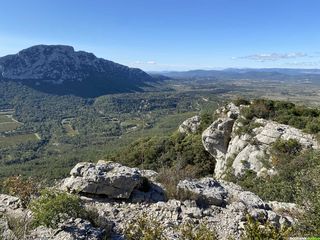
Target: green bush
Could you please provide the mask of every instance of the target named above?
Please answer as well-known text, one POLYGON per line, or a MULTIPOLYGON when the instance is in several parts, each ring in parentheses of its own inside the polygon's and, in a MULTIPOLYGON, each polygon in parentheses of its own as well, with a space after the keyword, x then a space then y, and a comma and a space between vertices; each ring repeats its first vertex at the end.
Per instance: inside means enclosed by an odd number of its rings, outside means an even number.
POLYGON ((150 169, 158 171, 163 168, 170 168, 177 165, 182 169, 190 165, 195 167, 193 168, 197 170, 197 176, 203 176, 213 174, 215 165, 215 160, 203 147, 201 138, 201 134, 197 133, 197 134, 184 135, 176 132, 169 137, 156 137, 140 139, 118 153, 112 156, 107 157, 107 159, 116 162, 120 162, 126 165, 134 167, 138 167, 146 169, 150 169))
POLYGON ((162 224, 158 221, 145 215, 141 215, 133 222, 128 223, 124 230, 124 234, 126 239, 129 240, 164 240, 168 239, 164 236, 164 228, 162 224))
POLYGON ((271 149, 271 154, 275 157, 280 158, 287 159, 298 154, 299 154, 302 149, 302 147, 300 143, 295 139, 284 140, 279 138, 272 144, 271 149))
POLYGON ((236 98, 234 101, 233 99, 233 103, 237 106, 244 105, 249 105, 250 103, 250 101, 244 98, 240 97, 236 98))
POLYGON ((200 225, 189 222, 181 226, 180 227, 180 238, 184 240, 217 240, 218 238, 217 234, 215 231, 215 230, 209 228, 206 224, 202 223, 200 225))
POLYGON ((241 240, 284 240, 289 239, 289 236, 293 229, 286 227, 277 228, 269 222, 265 222, 263 225, 258 221, 257 221, 253 218, 251 216, 247 215, 247 223, 245 226, 245 230, 241 240))
POLYGON ((261 99, 256 99, 248 107, 241 109, 241 113, 247 120, 251 120, 254 118, 261 118, 273 120, 283 124, 287 124, 302 130, 309 133, 318 133, 320 130, 320 110, 318 109, 310 108, 302 106, 298 106, 292 103, 283 101, 277 101, 261 99))
POLYGON ((36 199, 31 202, 29 207, 33 214, 34 220, 34 225, 36 226, 43 225, 49 227, 56 228, 59 223, 64 221, 72 217, 76 218, 85 216, 85 212, 82 205, 80 198, 78 196, 55 190, 51 189, 46 189, 41 192, 40 197, 36 199))

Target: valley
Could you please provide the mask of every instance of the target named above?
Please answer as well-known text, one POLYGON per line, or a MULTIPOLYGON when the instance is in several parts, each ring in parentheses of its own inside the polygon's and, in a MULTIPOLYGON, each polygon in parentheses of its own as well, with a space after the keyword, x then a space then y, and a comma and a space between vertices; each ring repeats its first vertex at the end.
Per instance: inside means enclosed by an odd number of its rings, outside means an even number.
POLYGON ((299 81, 288 82, 263 80, 259 81, 247 79, 223 81, 215 80, 208 81, 190 80, 178 80, 172 79, 157 84, 153 91, 148 90, 143 93, 130 93, 106 95, 95 98, 82 98, 75 96, 60 96, 43 93, 26 86, 11 82, 0 82, 0 92, 2 107, 0 128, 1 132, 0 169, 0 177, 5 177, 16 173, 27 176, 34 176, 52 178, 58 178, 67 174, 71 166, 80 161, 89 159, 95 161, 115 154, 132 142, 145 137, 160 136, 168 136, 175 132, 178 126, 186 119, 196 114, 212 114, 217 107, 230 100, 242 96, 250 98, 265 98, 289 101, 310 106, 319 106, 320 85, 316 83, 306 83, 299 81), (12 109, 8 110, 9 105, 12 109))

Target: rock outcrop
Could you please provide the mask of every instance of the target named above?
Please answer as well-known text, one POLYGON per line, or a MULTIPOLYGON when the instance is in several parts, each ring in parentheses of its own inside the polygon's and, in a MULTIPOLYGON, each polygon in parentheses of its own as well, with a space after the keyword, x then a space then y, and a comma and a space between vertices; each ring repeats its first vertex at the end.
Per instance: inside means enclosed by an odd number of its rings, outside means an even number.
POLYGON ((106 197, 113 199, 123 199, 125 200, 130 199, 134 201, 156 201, 165 200, 165 196, 163 190, 156 184, 149 181, 147 177, 154 178, 155 172, 151 171, 141 171, 136 168, 130 168, 117 163, 100 161, 96 164, 86 162, 77 164, 70 172, 71 177, 64 180, 62 184, 61 189, 74 193, 87 194, 95 196, 106 197))
POLYGON ((273 210, 271 206, 256 195, 251 192, 245 191, 238 185, 228 182, 211 178, 204 178, 197 180, 184 180, 179 183, 177 187, 180 192, 182 190, 190 193, 190 200, 170 200, 166 202, 160 201, 156 203, 150 203, 142 202, 138 203, 118 202, 108 200, 96 202, 95 200, 87 197, 83 198, 88 208, 95 208, 101 218, 106 218, 114 224, 112 239, 117 239, 126 227, 129 222, 135 222, 139 216, 143 216, 154 219, 162 224, 164 228, 165 234, 169 239, 180 239, 176 229, 182 225, 189 222, 200 223, 202 222, 208 224, 209 228, 215 229, 220 239, 226 239, 231 236, 239 239, 246 223, 246 218, 247 214, 262 222, 269 221, 276 226, 285 225, 290 225, 294 223, 294 218, 290 216, 290 211, 283 217, 280 210, 278 214, 273 210))
POLYGON ((200 126, 201 122, 201 117, 197 115, 190 118, 189 118, 182 123, 179 127, 178 131, 181 133, 189 134, 190 133, 196 133, 200 126))
POLYGON ((230 166, 235 176, 239 176, 245 173, 246 169, 256 172, 258 176, 275 175, 277 170, 272 167, 266 166, 265 162, 271 162, 270 152, 270 148, 273 143, 279 139, 287 140, 294 139, 298 141, 303 148, 309 148, 318 149, 320 146, 312 134, 307 134, 296 128, 269 120, 261 119, 252 119, 254 127, 250 133, 238 133, 238 129, 242 127, 241 121, 244 117, 240 113, 240 108, 245 106, 238 107, 233 104, 230 104, 225 107, 217 110, 217 115, 220 116, 212 125, 203 132, 202 137, 204 147, 216 160, 215 177, 219 178, 223 177, 230 166))
MULTIPOLYGON (((172 199, 167 201, 163 198, 156 199, 151 193, 157 192, 165 193, 161 185, 153 181, 157 173, 153 171, 142 171, 136 168, 131 168, 112 162, 100 161, 96 164, 90 163, 81 163, 71 170, 71 177, 63 181, 62 189, 79 193, 84 204, 85 209, 95 213, 95 223, 100 227, 96 227, 85 219, 73 218, 59 224, 56 230, 41 226, 26 235, 26 239, 40 240, 45 239, 59 240, 63 239, 72 240, 79 239, 98 240, 103 239, 107 236, 114 240, 123 239, 123 232, 130 222, 136 222, 142 216, 153 219, 163 226, 165 236, 169 239, 176 240, 181 238, 178 228, 186 223, 192 222, 196 224, 205 223, 210 229, 215 229, 220 239, 225 239, 232 237, 239 239, 244 229, 247 213, 262 223, 267 220, 276 226, 290 225, 295 223, 294 216, 289 215, 291 211, 296 212, 298 206, 287 203, 265 202, 255 194, 244 190, 238 185, 228 182, 211 178, 181 180, 176 189, 190 195, 182 200, 172 199)), ((12 210, 15 214, 22 211, 29 212, 25 215, 32 220, 32 214, 27 210, 23 210, 19 204, 19 199, 6 195, 0 195, 0 208, 5 214, 12 210)), ((1 218, 0 225, 2 229, 2 236, 11 236, 6 239, 16 239, 5 218, 1 218)))
POLYGON ((227 153, 228 147, 231 137, 233 126, 239 114, 239 108, 232 103, 227 105, 227 106, 217 110, 217 113, 220 117, 209 126, 202 134, 202 141, 205 149, 216 159, 215 176, 220 178, 224 171, 226 163, 225 162, 225 158, 227 153))

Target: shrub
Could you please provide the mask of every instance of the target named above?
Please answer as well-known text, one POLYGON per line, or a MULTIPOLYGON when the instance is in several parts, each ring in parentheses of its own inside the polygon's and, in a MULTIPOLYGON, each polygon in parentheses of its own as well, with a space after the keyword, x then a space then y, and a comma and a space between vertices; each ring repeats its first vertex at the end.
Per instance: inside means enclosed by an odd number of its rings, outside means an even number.
POLYGON ((287 124, 302 130, 306 132, 315 134, 320 131, 319 119, 320 115, 320 110, 312 108, 308 108, 303 106, 298 106, 292 103, 283 101, 276 101, 261 99, 256 99, 248 107, 241 109, 241 113, 247 120, 251 120, 254 118, 261 118, 273 120, 283 124, 287 124))
POLYGON ((148 218, 145 214, 140 216, 133 222, 131 222, 125 227, 124 232, 125 238, 128 240, 166 240, 166 238, 164 235, 164 228, 161 223, 153 218, 149 217, 148 218))
POLYGON ((240 97, 236 98, 234 101, 233 99, 233 103, 237 106, 244 105, 249 105, 250 103, 250 101, 244 98, 240 97))
POLYGON ((169 168, 178 164, 180 170, 191 165, 197 170, 197 176, 205 176, 214 172, 215 162, 214 158, 203 148, 201 136, 200 133, 187 135, 176 133, 168 137, 159 137, 145 138, 138 140, 122 151, 106 159, 122 163, 128 166, 137 167, 158 171, 162 168, 169 168))
POLYGON ((302 149, 302 147, 300 143, 295 139, 284 140, 279 138, 279 139, 272 144, 271 148, 272 154, 276 156, 281 155, 281 156, 285 155, 286 157, 284 158, 287 158, 288 154, 290 156, 297 155, 302 149))
POLYGON ((167 198, 172 199, 183 199, 185 200, 190 197, 191 199, 191 195, 186 192, 178 191, 177 190, 177 185, 181 179, 182 180, 189 178, 194 178, 196 177, 196 173, 195 169, 191 166, 188 166, 184 168, 181 168, 177 165, 170 168, 165 168, 161 169, 158 175, 157 180, 157 181, 163 185, 166 191, 166 194, 167 198))
POLYGON ((306 125, 306 131, 312 134, 318 133, 320 130, 320 120, 318 117, 317 119, 313 119, 309 121, 306 125))
POLYGON ((29 207, 33 214, 34 220, 34 225, 36 226, 43 225, 49 227, 56 228, 59 223, 64 221, 72 217, 76 218, 79 217, 85 216, 85 212, 82 205, 80 198, 78 196, 70 194, 56 190, 50 189, 41 190, 41 194, 39 198, 32 201, 29 207))
POLYGON ((217 235, 215 231, 216 230, 211 229, 205 224, 203 223, 199 225, 197 225, 191 222, 189 222, 179 227, 181 228, 178 230, 180 231, 180 235, 181 239, 186 240, 214 240, 218 239, 217 235))
POLYGON ((209 113, 202 113, 201 116, 201 120, 199 128, 197 131, 199 133, 201 133, 213 123, 214 119, 213 120, 213 115, 209 113))
POLYGON ((289 235, 293 229, 286 227, 277 228, 269 222, 264 223, 263 225, 252 217, 248 215, 247 216, 247 223, 245 226, 245 231, 241 239, 244 240, 282 240, 289 239, 289 235))
POLYGON ((34 195, 38 193, 39 189, 39 185, 35 183, 35 182, 32 178, 24 179, 20 176, 12 176, 4 180, 3 185, 5 192, 9 194, 20 198, 23 207, 27 207, 31 199, 34 195))
MULTIPOLYGON (((305 210, 305 214, 301 217, 300 222, 299 229, 298 229, 301 234, 305 236, 320 236, 320 220, 319 222, 320 216, 320 178, 319 174, 320 168, 320 163, 319 165, 315 166, 311 169, 304 169, 300 171, 297 177, 297 193, 298 203, 303 206, 305 210)), ((317 160, 320 161, 320 159, 317 160)))

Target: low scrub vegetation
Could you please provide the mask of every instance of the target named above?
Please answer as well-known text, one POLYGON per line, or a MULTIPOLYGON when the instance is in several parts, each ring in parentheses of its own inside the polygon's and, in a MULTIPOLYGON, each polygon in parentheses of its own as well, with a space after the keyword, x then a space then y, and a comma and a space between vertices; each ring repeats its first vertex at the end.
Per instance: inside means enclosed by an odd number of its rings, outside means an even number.
POLYGON ((164 234, 165 229, 162 224, 158 221, 145 215, 143 215, 139 217, 133 222, 129 222, 124 230, 124 234, 126 238, 126 239, 131 240, 167 240, 167 239, 164 234))
POLYGON ((20 176, 11 176, 13 177, 9 177, 2 182, 2 187, 3 192, 16 197, 20 198, 23 207, 27 207, 33 197, 38 193, 39 189, 39 183, 35 183, 37 182, 31 178, 23 178, 20 176))
POLYGON ((242 240, 284 240, 289 239, 289 236, 292 231, 292 229, 284 226, 280 228, 278 228, 273 225, 269 222, 266 222, 263 224, 251 217, 252 216, 247 215, 247 222, 245 226, 245 230, 241 239, 242 240))
POLYGON ((70 218, 85 217, 85 211, 83 208, 82 203, 79 197, 75 195, 70 194, 51 189, 46 189, 41 191, 40 197, 34 200, 30 204, 30 209, 33 214, 33 220, 34 226, 42 225, 53 228, 56 228, 58 224, 70 218))
MULTIPOLYGON (((118 153, 108 157, 108 159, 117 162, 121 162, 126 165, 134 167, 138 167, 146 169, 150 169, 158 171, 164 168, 168 169, 172 167, 177 167, 179 170, 192 168, 194 175, 199 177, 213 174, 214 170, 215 162, 214 158, 205 150, 202 144, 201 135, 202 130, 197 132, 198 133, 187 135, 176 132, 168 137, 150 137, 141 139, 133 143, 118 153)), ((202 118, 205 123, 202 122, 201 129, 205 129, 212 121, 212 116, 210 117, 207 115, 202 118)))
POLYGON ((216 231, 208 226, 206 223, 196 224, 192 222, 189 222, 184 224, 179 228, 180 235, 180 239, 187 240, 217 240, 218 238, 216 231))
POLYGON ((320 130, 320 111, 319 109, 304 107, 306 106, 299 106, 289 102, 281 101, 277 101, 261 99, 255 99, 249 107, 242 108, 241 113, 247 120, 251 120, 256 117, 257 118, 261 118, 273 120, 283 124, 286 124, 295 127, 304 131, 308 133, 317 134, 320 130))
MULTIPOLYGON (((124 234, 127 240, 168 240, 170 239, 165 233, 166 228, 162 223, 153 218, 146 215, 141 215, 137 220, 128 224, 124 230, 124 234)), ((179 239, 184 240, 214 240, 218 239, 216 233, 213 229, 209 228, 207 224, 203 223, 199 224, 196 224, 190 221, 179 226, 172 230, 179 234, 179 239)))

